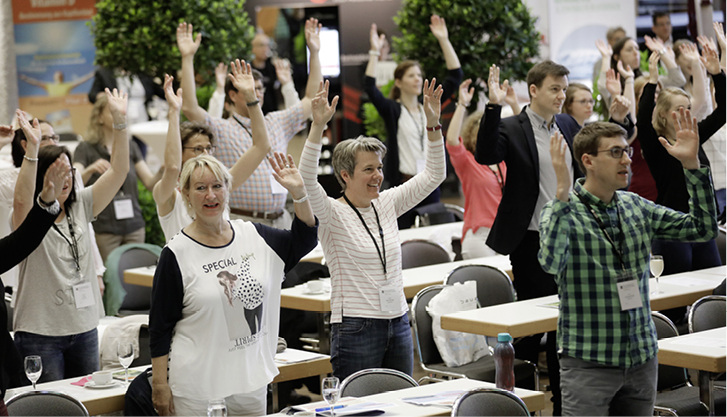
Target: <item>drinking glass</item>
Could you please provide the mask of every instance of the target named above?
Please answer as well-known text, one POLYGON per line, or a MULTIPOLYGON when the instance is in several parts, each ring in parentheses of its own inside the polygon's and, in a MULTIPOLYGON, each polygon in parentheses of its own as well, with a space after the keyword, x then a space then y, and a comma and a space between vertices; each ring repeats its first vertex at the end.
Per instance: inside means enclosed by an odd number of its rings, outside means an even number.
POLYGON ((24 365, 25 373, 28 379, 32 382, 33 390, 37 389, 36 388, 36 382, 40 377, 42 373, 42 361, 40 356, 36 355, 26 356, 24 360, 24 365))
POLYGON ((117 353, 120 364, 124 367, 125 373, 125 382, 128 386, 128 369, 134 359, 135 354, 134 345, 132 342, 124 341, 119 341, 117 344, 117 353))
POLYGON ((655 289, 651 294, 656 294, 660 293, 659 288, 659 278, 662 273, 664 268, 663 257, 660 255, 651 255, 650 260, 650 271, 654 276, 656 280, 656 284, 655 289))
POLYGON ((208 417, 227 417, 227 411, 225 399, 217 399, 208 401, 207 414, 208 417))
POLYGON ((322 380, 322 395, 324 399, 330 407, 331 411, 331 416, 334 417, 335 415, 334 408, 335 404, 338 400, 340 395, 340 383, 339 378, 335 377, 327 377, 322 380))

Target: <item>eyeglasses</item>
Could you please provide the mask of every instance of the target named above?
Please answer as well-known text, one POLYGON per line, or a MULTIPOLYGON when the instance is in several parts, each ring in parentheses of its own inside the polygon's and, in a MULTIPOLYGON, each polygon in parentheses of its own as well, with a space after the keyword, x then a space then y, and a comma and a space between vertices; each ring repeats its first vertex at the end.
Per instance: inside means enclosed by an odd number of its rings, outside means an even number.
POLYGON ((198 146, 196 147, 183 147, 183 149, 189 149, 193 151, 193 152, 196 156, 200 155, 206 151, 207 154, 212 155, 213 155, 216 149, 216 146, 209 146, 201 147, 203 146, 198 146))
POLYGON ((593 105, 595 102, 595 100, 591 99, 584 99, 580 100, 577 100, 573 102, 583 105, 588 104, 593 105))
POLYGON ((626 153, 630 159, 633 155, 633 147, 630 146, 622 148, 620 147, 615 147, 610 149, 593 152, 596 154, 603 152, 609 152, 612 158, 617 159, 621 159, 624 153, 626 153))
POLYGON ((45 135, 41 136, 41 142, 44 141, 50 141, 57 142, 60 140, 60 136, 56 134, 52 135, 45 135))

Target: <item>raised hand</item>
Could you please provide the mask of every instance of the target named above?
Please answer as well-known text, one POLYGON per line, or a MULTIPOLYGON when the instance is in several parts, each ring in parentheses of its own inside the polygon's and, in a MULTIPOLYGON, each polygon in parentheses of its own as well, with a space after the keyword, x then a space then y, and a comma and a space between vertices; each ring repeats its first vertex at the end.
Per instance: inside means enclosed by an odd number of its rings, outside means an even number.
POLYGON ((659 52, 655 51, 650 54, 649 59, 649 82, 655 85, 658 81, 658 65, 660 58, 659 52))
POLYGON ((215 81, 218 88, 223 88, 226 82, 228 71, 228 65, 222 62, 220 62, 215 68, 215 81))
POLYGON ((370 50, 374 50, 380 52, 384 45, 385 41, 385 34, 378 35, 377 25, 373 22, 370 29, 370 50))
POLYGON ((435 14, 430 17, 430 30, 435 37, 439 40, 444 40, 448 39, 448 32, 446 24, 445 19, 435 14))
POLYGON ((597 39, 595 43, 597 48, 601 54, 602 58, 607 60, 611 60, 610 59, 613 53, 612 50, 611 46, 606 42, 601 39, 597 39))
POLYGON ((622 93, 620 79, 620 74, 616 74, 613 69, 609 69, 606 74, 606 88, 612 97, 619 95, 622 93))
POLYGON ((553 167, 556 173, 557 183, 556 197, 562 201, 568 201, 568 193, 571 183, 570 174, 566 160, 566 154, 568 151, 568 146, 561 133, 556 131, 550 138, 550 153, 553 167))
POLYGON ((319 125, 325 125, 332 117, 335 111, 339 98, 338 95, 334 97, 329 105, 328 100, 329 82, 327 79, 325 82, 321 82, 316 96, 312 99, 311 104, 312 115, 313 123, 319 125))
POLYGON ((497 65, 492 64, 489 70, 488 81, 488 92, 489 100, 491 104, 501 104, 506 97, 509 86, 509 83, 507 79, 501 86, 499 81, 500 77, 500 69, 497 65))
POLYGON ((698 35, 697 38, 698 43, 703 47, 707 44, 713 49, 717 50, 717 46, 713 39, 710 38, 702 35, 698 35))
POLYGON ((631 67, 628 64, 625 69, 623 63, 620 59, 617 64, 617 69, 621 77, 625 80, 631 78, 633 79, 635 74, 631 67))
POLYGON ((238 59, 230 62, 231 73, 227 75, 235 88, 242 93, 245 98, 248 102, 254 102, 257 98, 255 88, 255 82, 250 64, 248 64, 243 60, 238 59))
POLYGON ((103 158, 99 158, 84 169, 84 174, 89 173, 93 174, 95 173, 101 175, 111 168, 111 163, 107 160, 103 158))
POLYGON ((115 124, 121 124, 126 122, 127 103, 128 97, 126 93, 115 88, 111 92, 107 87, 105 91, 108 102, 109 110, 110 110, 115 124))
POLYGON ((66 155, 62 153, 50 166, 46 172, 43 182, 43 188, 40 194, 40 198, 45 202, 51 202, 57 200, 63 190, 66 181, 72 181, 70 163, 66 155))
POLYGON ((163 86, 166 100, 169 106, 169 110, 172 111, 179 112, 181 108, 183 102, 182 95, 182 90, 180 87, 175 95, 173 88, 173 83, 174 77, 167 74, 165 74, 165 78, 163 86))
POLYGON ((305 23, 305 35, 306 43, 308 47, 311 51, 311 53, 320 51, 321 44, 320 39, 320 33, 322 25, 318 21, 316 18, 309 18, 305 23))
POLYGON ((707 70, 711 74, 720 74, 721 70, 719 58, 717 51, 708 43, 702 44, 702 55, 701 60, 707 70))
POLYGON ((611 105, 609 109, 609 113, 613 119, 620 122, 624 120, 629 113, 631 101, 627 98, 622 95, 614 95, 611 105))
POLYGON ((292 73, 290 68, 290 64, 289 60, 285 59, 278 58, 273 60, 273 64, 275 68, 277 78, 281 85, 284 85, 292 82, 292 73))
POLYGON ((474 87, 470 87, 472 81, 471 79, 467 79, 461 83, 459 87, 459 93, 458 104, 463 105, 461 106, 467 107, 470 105, 474 92, 474 87))
POLYGON ((28 145, 33 145, 36 149, 39 145, 42 135, 39 123, 36 117, 33 119, 32 124, 28 119, 28 117, 25 112, 19 109, 16 109, 16 116, 21 128, 25 134, 28 145))
POLYGON ((443 88, 441 84, 439 85, 436 84, 436 78, 432 78, 431 82, 425 79, 423 89, 423 105, 427 121, 427 127, 433 127, 439 124, 441 109, 441 98, 443 94, 443 88))
POLYGON ((727 50, 727 43, 725 40, 725 32, 723 26, 721 22, 713 22, 713 26, 718 45, 723 53, 727 50))
POLYGON ((650 37, 649 35, 645 35, 644 38, 646 47, 651 51, 654 52, 654 51, 662 53, 664 51, 665 47, 664 43, 658 37, 654 38, 650 37))
POLYGON ((274 152, 272 157, 268 157, 268 161, 273 169, 273 176, 277 182, 278 182, 291 193, 294 199, 298 199, 302 198, 307 194, 304 185, 303 180, 297 168, 291 155, 285 155, 284 153, 274 152))
POLYGON ((183 22, 178 25, 176 35, 178 48, 182 57, 189 56, 193 56, 197 51, 201 43, 201 33, 198 33, 196 37, 193 36, 193 25, 183 22))
POLYGON ((699 168, 698 150, 699 150, 699 137, 697 120, 691 116, 691 112, 683 107, 678 112, 672 112, 672 120, 676 133, 676 139, 673 145, 665 137, 659 137, 659 140, 670 155, 679 160, 685 169, 695 169, 699 168))
MULTIPOLYGON (((700 56, 698 49, 695 44, 691 43, 684 43, 679 46, 680 54, 685 57, 685 59, 689 61, 691 65, 691 71, 693 72, 699 69, 700 56)), ((684 74, 687 75, 692 75, 690 74, 684 74)))
POLYGON ((508 85, 507 88, 507 92, 504 100, 512 109, 516 114, 520 112, 519 104, 517 98, 517 96, 513 87, 508 85))

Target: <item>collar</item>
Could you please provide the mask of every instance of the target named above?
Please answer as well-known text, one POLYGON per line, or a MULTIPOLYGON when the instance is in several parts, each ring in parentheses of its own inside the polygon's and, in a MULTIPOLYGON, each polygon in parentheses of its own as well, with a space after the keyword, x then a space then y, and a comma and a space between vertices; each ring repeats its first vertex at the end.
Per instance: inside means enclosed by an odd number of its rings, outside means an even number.
POLYGON ((533 125, 541 127, 547 130, 551 130, 555 123, 555 116, 549 122, 535 112, 531 108, 529 104, 525 110, 530 120, 533 125))
POLYGON ((583 186, 585 182, 585 177, 576 179, 573 189, 573 191, 578 193, 586 201, 593 206, 597 206, 604 209, 609 208, 615 205, 618 198, 615 194, 611 200, 608 204, 604 203, 601 199, 592 194, 583 186))

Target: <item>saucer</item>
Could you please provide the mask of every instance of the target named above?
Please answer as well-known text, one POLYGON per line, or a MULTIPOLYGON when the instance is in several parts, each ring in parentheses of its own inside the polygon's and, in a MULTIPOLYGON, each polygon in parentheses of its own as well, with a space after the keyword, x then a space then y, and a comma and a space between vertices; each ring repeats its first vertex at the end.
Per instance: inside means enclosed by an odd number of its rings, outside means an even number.
POLYGON ((303 293, 305 295, 321 295, 325 293, 326 291, 322 289, 323 290, 318 291, 314 291, 304 290, 303 293))
POLYGON ((112 381, 106 384, 99 385, 97 384, 92 380, 87 382, 84 386, 85 388, 98 389, 106 389, 118 386, 121 383, 118 381, 112 381))

